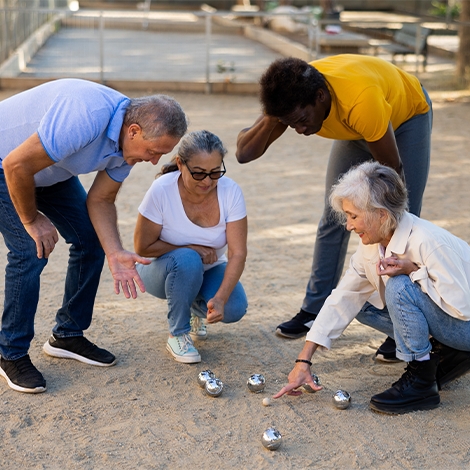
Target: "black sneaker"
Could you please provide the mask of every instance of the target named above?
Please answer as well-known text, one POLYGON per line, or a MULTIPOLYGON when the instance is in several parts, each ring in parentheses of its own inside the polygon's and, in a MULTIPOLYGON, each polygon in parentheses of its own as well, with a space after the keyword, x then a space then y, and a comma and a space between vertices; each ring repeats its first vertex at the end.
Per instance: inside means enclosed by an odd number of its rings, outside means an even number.
POLYGON ((312 314, 301 309, 299 313, 295 315, 292 319, 279 325, 276 330, 276 335, 283 337, 293 339, 299 338, 306 335, 317 316, 317 314, 312 314))
POLYGON ((0 373, 6 380, 9 386, 14 390, 27 393, 40 393, 46 391, 46 382, 43 376, 31 362, 29 355, 27 355, 15 360, 7 360, 2 357, 0 359, 0 373))
POLYGON ((379 347, 375 355, 376 360, 383 362, 392 363, 401 362, 401 360, 396 357, 396 344, 394 339, 390 337, 387 337, 383 344, 379 347))
POLYGON ((87 364, 105 367, 113 366, 116 362, 116 358, 113 354, 106 350, 98 347, 83 336, 60 338, 59 339, 52 334, 48 341, 44 344, 43 349, 45 353, 53 357, 74 359, 87 364))

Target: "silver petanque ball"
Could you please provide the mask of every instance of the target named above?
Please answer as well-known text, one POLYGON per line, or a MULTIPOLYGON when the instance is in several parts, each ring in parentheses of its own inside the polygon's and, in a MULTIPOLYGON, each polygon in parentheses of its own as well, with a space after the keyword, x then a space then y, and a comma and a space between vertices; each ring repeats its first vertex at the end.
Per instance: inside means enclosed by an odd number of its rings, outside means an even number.
POLYGON ((205 386, 205 391, 207 395, 214 397, 218 397, 222 393, 224 385, 222 381, 218 379, 214 378, 211 378, 206 381, 205 386))
POLYGON ((210 379, 215 378, 215 374, 212 371, 208 370, 202 370, 198 375, 197 379, 198 385, 202 388, 204 388, 207 380, 210 379))
POLYGON ((262 392, 264 389, 266 384, 265 377, 261 374, 252 374, 248 379, 247 384, 248 388, 251 392, 258 393, 262 392))
POLYGON ((282 437, 280 432, 273 427, 269 427, 263 434, 261 440, 264 447, 270 450, 275 450, 279 448, 282 442, 282 437))
POLYGON ((341 409, 345 409, 349 407, 351 403, 351 398, 350 394, 346 391, 342 390, 338 390, 333 396, 333 402, 336 408, 341 409))
MULTIPOLYGON (((311 385, 305 384, 301 387, 303 388, 305 392, 311 393, 315 393, 317 391, 310 386, 311 385)), ((319 378, 316 374, 312 373, 312 379, 315 385, 321 386, 321 382, 319 378)))

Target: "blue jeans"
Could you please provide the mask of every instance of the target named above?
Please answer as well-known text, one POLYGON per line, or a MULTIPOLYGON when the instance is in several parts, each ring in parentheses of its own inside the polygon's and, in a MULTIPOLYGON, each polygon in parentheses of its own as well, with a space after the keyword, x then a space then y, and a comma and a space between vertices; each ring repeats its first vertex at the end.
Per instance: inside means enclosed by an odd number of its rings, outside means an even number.
MULTIPOLYGON (((197 252, 189 248, 178 248, 152 261, 150 265, 137 265, 137 270, 145 285, 147 292, 158 298, 168 300, 168 319, 170 334, 175 336, 190 332, 190 317, 192 313, 201 318, 207 317, 207 302, 214 297, 222 282, 226 266, 226 262, 204 272, 202 260, 197 252)), ((247 300, 245 292, 240 282, 238 282, 225 305, 223 323, 237 322, 245 315, 247 308, 247 300)))
MULTIPOLYGON (((91 323, 93 308, 104 260, 104 254, 94 229, 89 218, 86 206, 86 192, 76 176, 68 180, 48 187, 36 188, 36 201, 38 209, 49 218, 70 247, 63 303, 56 315, 56 324, 52 331, 59 337, 81 336, 91 323)), ((0 336, 0 353, 6 360, 15 360, 27 354, 34 334, 34 321, 40 292, 40 275, 49 260, 37 257, 36 245, 22 224, 11 201, 6 184, 3 170, 0 169, 0 229, 8 250, 5 280, 4 308, 0 336)), ((54 258, 54 251, 50 256, 54 258)))
MULTIPOLYGON (((343 225, 338 224, 332 214, 328 199, 332 187, 338 180, 340 176, 354 166, 373 159, 366 142, 362 140, 356 141, 334 141, 328 163, 325 194, 325 210, 319 223, 315 243, 311 273, 302 307, 305 311, 315 314, 319 312, 324 302, 339 281, 343 270, 350 234, 343 225)), ((419 217, 423 195, 428 176, 430 163, 431 135, 433 113, 432 108, 425 114, 415 116, 400 126, 395 132, 395 137, 402 162, 409 196, 409 211, 419 217)), ((423 88, 429 105, 432 106, 429 96, 423 88)))
POLYGON ((423 357, 431 351, 430 336, 450 347, 464 351, 470 351, 470 321, 465 321, 452 317, 435 304, 427 294, 423 293, 418 284, 412 282, 408 276, 402 275, 390 278, 387 282, 385 292, 387 307, 381 311, 368 303, 356 317, 358 321, 382 332, 395 339, 397 347, 396 357, 407 362, 423 357))

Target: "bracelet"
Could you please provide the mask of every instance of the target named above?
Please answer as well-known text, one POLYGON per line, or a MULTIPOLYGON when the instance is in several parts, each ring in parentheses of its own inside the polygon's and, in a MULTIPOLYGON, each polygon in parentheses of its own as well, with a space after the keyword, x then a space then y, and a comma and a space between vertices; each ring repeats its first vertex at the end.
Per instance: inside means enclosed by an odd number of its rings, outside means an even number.
POLYGON ((296 358, 295 363, 306 363, 310 366, 312 366, 312 362, 308 360, 302 359, 297 359, 296 358))

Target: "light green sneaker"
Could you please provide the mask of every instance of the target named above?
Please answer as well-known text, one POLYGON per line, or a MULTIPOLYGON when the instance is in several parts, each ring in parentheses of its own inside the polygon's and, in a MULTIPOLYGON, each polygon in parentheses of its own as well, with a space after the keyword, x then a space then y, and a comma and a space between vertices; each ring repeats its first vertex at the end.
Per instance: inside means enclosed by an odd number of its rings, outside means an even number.
POLYGON ((199 340, 203 340, 207 339, 207 329, 203 319, 191 313, 190 323, 191 329, 189 334, 194 341, 199 340))
POLYGON ((196 363, 201 362, 201 357, 199 353, 195 347, 191 338, 189 334, 185 332, 185 334, 173 337, 169 337, 168 339, 166 348, 174 358, 177 362, 186 363, 196 363))

